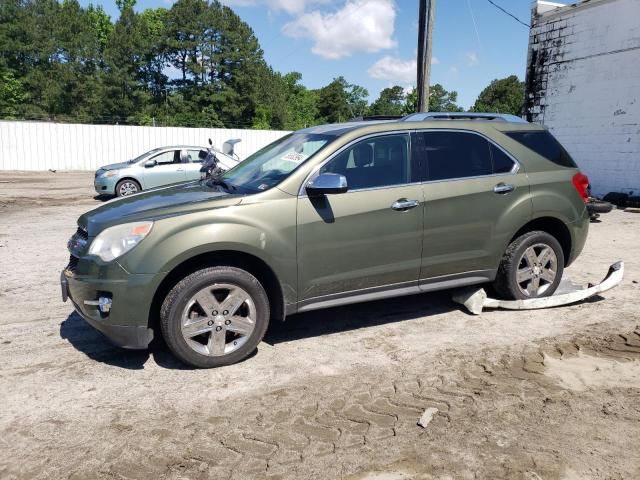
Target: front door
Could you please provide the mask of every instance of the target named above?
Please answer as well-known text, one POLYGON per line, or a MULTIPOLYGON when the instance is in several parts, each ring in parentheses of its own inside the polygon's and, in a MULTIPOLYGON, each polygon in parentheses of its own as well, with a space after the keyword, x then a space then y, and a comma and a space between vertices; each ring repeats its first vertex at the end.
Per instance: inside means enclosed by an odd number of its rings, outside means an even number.
POLYGON ((407 288, 417 284, 421 260, 423 221, 423 197, 419 177, 420 173, 410 160, 408 134, 395 134, 369 137, 349 147, 331 159, 318 172, 344 174, 349 189, 347 193, 328 195, 318 198, 298 197, 298 253, 299 301, 303 304, 341 296, 346 293, 364 293, 391 288, 407 288))
POLYGON ((427 181, 424 185, 425 206, 424 211, 424 238, 423 259, 420 278, 424 280, 472 272, 480 279, 493 275, 510 237, 520 226, 513 223, 515 219, 524 222, 530 217, 532 208, 527 177, 516 162, 500 148, 483 136, 473 132, 448 130, 417 132, 412 137, 413 156, 422 156, 427 166, 427 181))
POLYGON ((145 189, 186 181, 185 168, 185 164, 182 163, 180 156, 180 150, 171 150, 158 154, 146 160, 155 161, 155 165, 151 167, 145 168, 144 177, 145 189))

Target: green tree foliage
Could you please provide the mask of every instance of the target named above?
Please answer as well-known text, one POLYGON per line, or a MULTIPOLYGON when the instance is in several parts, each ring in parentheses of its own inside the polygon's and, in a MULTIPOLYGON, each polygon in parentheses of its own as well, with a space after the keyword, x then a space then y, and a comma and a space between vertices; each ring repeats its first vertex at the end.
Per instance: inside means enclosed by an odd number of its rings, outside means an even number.
MULTIPOLYGON (((416 112, 417 108, 417 89, 413 89, 407 92, 400 86, 393 86, 382 90, 379 97, 374 101, 369 110, 369 115, 404 115, 416 112)), ((456 104, 457 100, 457 91, 448 91, 440 84, 435 84, 430 87, 429 94, 429 111, 436 112, 458 112, 463 111, 463 108, 456 104)))
POLYGON ((12 119, 17 117, 19 113, 19 108, 26 98, 22 84, 14 77, 12 72, 5 67, 0 67, 0 118, 12 119))
MULTIPOLYGON (((457 91, 448 91, 440 84, 436 84, 429 87, 429 106, 428 111, 433 112, 461 112, 465 110, 457 104, 457 91)), ((406 113, 413 113, 417 111, 417 89, 414 89, 407 94, 405 106, 406 113)))
POLYGON ((471 110, 475 112, 488 112, 507 113, 515 115, 521 115, 524 101, 524 83, 519 80, 517 76, 512 75, 506 78, 493 80, 480 94, 471 110))
MULTIPOLYGON (((294 130, 326 122, 341 122, 370 113, 385 114, 410 112, 411 94, 407 97, 400 87, 386 88, 370 108, 368 90, 339 77, 317 91, 306 88, 299 72, 282 73, 275 71, 265 62, 263 52, 253 31, 234 11, 217 0, 177 0, 168 8, 149 8, 139 12, 134 10, 136 0, 115 0, 120 14, 112 20, 99 5, 80 6, 79 0, 0 0, 0 118, 51 120, 69 122, 251 128, 294 130)), ((449 108, 455 108, 456 94, 442 89, 442 104, 449 108)))
POLYGON ((400 86, 395 86, 386 88, 381 91, 379 97, 371 106, 369 110, 369 115, 401 115, 405 114, 406 95, 404 89, 400 86))
POLYGON ((356 117, 364 115, 367 110, 367 99, 369 95, 368 91, 363 87, 355 84, 351 84, 343 77, 341 76, 336 78, 326 86, 316 91, 317 97, 318 119, 320 123, 330 123, 343 122, 356 117))

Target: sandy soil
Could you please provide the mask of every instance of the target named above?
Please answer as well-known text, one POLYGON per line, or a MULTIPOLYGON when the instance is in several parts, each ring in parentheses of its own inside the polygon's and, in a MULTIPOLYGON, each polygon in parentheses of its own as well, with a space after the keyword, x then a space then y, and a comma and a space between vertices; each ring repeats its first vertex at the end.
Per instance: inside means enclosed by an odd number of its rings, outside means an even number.
POLYGON ((640 220, 640 215, 616 210, 593 225, 584 254, 566 273, 577 282, 600 281, 610 263, 620 259, 626 262, 626 278, 621 286, 588 303, 543 311, 520 312, 492 311, 471 317, 450 301, 450 291, 315 312, 291 317, 285 324, 273 325, 255 355, 240 364, 211 371, 185 369, 161 346, 148 353, 115 349, 59 299, 58 273, 67 261, 66 240, 73 233, 77 216, 102 201, 93 197, 90 173, 47 173, 33 174, 4 172, 0 176, 0 478, 210 479, 227 478, 469 479, 474 478, 568 479, 640 479, 640 220), (426 429, 415 424, 427 407, 438 409, 426 429))

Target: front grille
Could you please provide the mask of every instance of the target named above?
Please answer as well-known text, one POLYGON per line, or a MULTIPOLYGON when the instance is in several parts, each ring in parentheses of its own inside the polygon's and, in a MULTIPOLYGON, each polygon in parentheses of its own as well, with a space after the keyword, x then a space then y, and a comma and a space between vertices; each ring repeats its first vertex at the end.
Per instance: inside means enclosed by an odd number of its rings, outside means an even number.
POLYGON ((65 269, 70 272, 75 273, 79 260, 79 258, 72 255, 70 255, 69 262, 66 268, 65 269))

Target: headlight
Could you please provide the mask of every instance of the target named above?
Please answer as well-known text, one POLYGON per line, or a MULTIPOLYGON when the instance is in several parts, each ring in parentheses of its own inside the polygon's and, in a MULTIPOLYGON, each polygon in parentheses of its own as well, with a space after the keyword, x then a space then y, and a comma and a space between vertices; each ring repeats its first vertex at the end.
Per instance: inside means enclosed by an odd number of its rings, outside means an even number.
POLYGON ((89 249, 89 253, 100 257, 103 261, 108 262, 119 257, 133 248, 145 238, 152 229, 153 222, 142 222, 128 223, 107 228, 98 235, 93 241, 89 249))
POLYGON ((108 170, 110 171, 106 171, 103 175, 103 177, 111 177, 116 176, 119 172, 119 170, 108 170))

